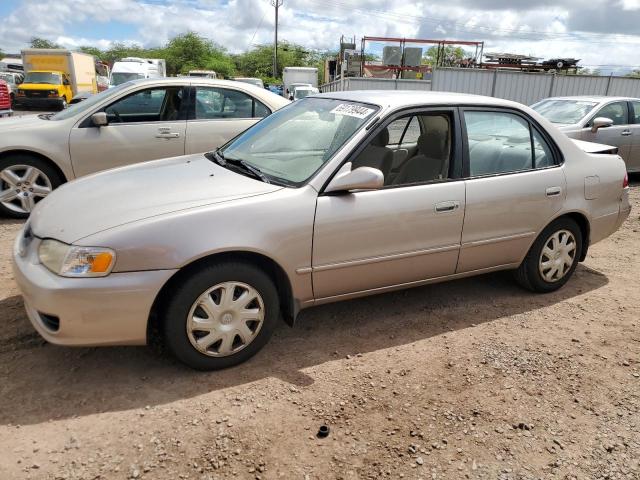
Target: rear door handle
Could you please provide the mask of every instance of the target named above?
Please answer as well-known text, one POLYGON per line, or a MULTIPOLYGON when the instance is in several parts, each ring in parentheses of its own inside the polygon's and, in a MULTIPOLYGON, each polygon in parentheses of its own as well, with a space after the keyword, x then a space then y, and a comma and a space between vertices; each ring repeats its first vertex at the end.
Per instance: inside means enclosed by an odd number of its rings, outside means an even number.
POLYGON ((562 191, 561 187, 550 187, 546 189, 546 196, 550 197, 554 196, 558 196, 560 195, 562 191))
POLYGON ((625 130, 621 132, 621 136, 629 136, 633 133, 629 130, 625 130))
POLYGON ((435 210, 437 213, 441 213, 453 211, 459 208, 460 206, 460 202, 456 201, 444 201, 446 202, 441 202, 436 204, 435 206, 435 210))
POLYGON ((174 132, 171 132, 167 133, 159 133, 154 137, 157 138, 166 138, 164 139, 178 138, 180 137, 180 133, 174 132))

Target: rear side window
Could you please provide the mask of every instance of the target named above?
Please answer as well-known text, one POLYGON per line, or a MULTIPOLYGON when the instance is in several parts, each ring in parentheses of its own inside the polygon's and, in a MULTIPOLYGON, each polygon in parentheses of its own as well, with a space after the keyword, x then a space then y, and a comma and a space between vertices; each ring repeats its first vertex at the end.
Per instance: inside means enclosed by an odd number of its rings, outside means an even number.
POLYGON ((240 91, 231 89, 207 87, 196 87, 195 102, 195 119, 203 120, 206 119, 234 119, 261 118, 267 116, 271 113, 265 105, 252 97, 240 91))
POLYGON ((467 133, 469 158, 469 170, 470 176, 497 174, 523 171, 551 166, 555 164, 552 150, 544 138, 523 118, 512 113, 491 111, 466 111, 464 115, 467 133))
POLYGON ((632 123, 639 124, 640 124, 640 102, 638 101, 632 101, 631 104, 631 109, 632 123))

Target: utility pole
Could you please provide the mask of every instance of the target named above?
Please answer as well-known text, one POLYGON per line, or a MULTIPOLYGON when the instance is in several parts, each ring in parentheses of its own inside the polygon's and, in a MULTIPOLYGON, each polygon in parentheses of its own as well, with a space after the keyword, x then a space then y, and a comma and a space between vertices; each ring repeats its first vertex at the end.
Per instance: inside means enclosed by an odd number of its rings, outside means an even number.
POLYGON ((283 5, 283 0, 271 0, 271 5, 275 7, 275 31, 274 46, 273 69, 273 77, 276 78, 278 77, 277 72, 278 72, 277 59, 278 35, 278 11, 279 7, 283 5))

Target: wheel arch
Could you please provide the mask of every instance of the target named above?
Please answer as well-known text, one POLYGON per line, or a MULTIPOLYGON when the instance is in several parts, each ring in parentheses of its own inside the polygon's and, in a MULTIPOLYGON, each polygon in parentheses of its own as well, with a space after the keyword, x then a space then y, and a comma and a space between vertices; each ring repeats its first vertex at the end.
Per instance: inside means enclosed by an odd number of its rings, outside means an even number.
POLYGON ((587 217, 584 213, 577 211, 573 211, 569 212, 565 212, 551 221, 557 220, 561 218, 569 218, 575 221, 578 225, 581 231, 582 235, 582 244, 581 255, 579 259, 580 263, 585 260, 590 242, 590 225, 589 221, 587 217))
POLYGON ((168 301, 171 290, 181 279, 200 268, 213 262, 219 262, 227 260, 242 261, 256 265, 268 274, 277 289, 283 318, 288 325, 293 326, 299 309, 293 297, 291 282, 284 269, 273 259, 263 254, 244 250, 219 252, 196 259, 180 268, 162 287, 156 296, 150 311, 147 327, 147 338, 149 343, 153 343, 153 340, 160 338, 161 328, 158 312, 163 308, 164 303, 168 301))
POLYGON ((14 155, 23 155, 33 157, 45 162, 54 169, 59 176, 63 183, 69 182, 69 180, 61 168, 57 164, 57 163, 50 158, 40 153, 36 152, 32 150, 24 149, 11 149, 11 150, 0 151, 0 161, 10 157, 14 155))

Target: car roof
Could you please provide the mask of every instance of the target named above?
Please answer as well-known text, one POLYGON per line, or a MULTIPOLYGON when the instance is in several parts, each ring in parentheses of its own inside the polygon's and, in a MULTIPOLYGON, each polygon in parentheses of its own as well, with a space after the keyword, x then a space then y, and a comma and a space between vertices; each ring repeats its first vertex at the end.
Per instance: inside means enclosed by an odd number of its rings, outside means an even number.
POLYGON ((617 96, 591 95, 580 95, 576 96, 564 96, 550 97, 543 100, 575 100, 595 102, 598 103, 606 101, 640 101, 640 98, 617 96))
POLYGON ((382 90, 364 90, 362 91, 354 91, 332 92, 324 93, 314 96, 314 98, 328 98, 347 101, 351 101, 374 104, 396 108, 430 105, 476 105, 489 106, 522 107, 522 105, 512 101, 491 97, 477 95, 448 92, 432 92, 410 91, 382 90))

